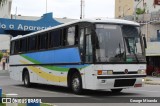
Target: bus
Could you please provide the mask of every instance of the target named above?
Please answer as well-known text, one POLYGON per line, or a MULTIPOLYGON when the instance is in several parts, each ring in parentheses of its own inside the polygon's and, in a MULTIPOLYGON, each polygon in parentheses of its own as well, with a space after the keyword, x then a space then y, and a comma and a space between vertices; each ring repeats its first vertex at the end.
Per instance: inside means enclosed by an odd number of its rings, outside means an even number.
POLYGON ((74 93, 78 94, 82 93, 83 89, 98 90, 109 90, 115 93, 120 92, 124 89, 132 87, 142 87, 144 84, 144 79, 146 75, 145 43, 143 37, 141 36, 140 25, 135 22, 117 19, 95 20, 78 20, 43 30, 31 33, 26 35, 20 36, 15 37, 11 39, 10 66, 10 77, 16 80, 23 81, 26 87, 30 87, 33 83, 48 84, 67 87, 71 88, 74 93))

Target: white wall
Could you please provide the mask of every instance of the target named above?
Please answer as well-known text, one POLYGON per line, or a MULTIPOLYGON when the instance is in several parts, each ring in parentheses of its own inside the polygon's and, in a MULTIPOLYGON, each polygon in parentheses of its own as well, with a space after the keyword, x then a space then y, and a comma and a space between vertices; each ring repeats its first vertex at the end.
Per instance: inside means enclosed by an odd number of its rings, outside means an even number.
POLYGON ((0 34, 0 50, 5 50, 3 49, 8 50, 10 49, 10 35, 6 35, 2 34, 4 35, 0 34))
POLYGON ((0 8, 0 18, 10 18, 11 10, 12 0, 6 0, 5 4, 1 7, 0 8))

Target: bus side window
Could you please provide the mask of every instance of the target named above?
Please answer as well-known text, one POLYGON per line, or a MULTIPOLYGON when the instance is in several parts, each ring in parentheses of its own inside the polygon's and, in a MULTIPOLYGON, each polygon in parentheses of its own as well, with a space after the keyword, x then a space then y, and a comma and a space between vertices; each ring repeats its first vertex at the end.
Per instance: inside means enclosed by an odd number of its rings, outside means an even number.
POLYGON ((33 51, 36 50, 36 44, 37 42, 36 37, 38 36, 31 36, 33 37, 29 37, 29 44, 28 42, 29 46, 29 51, 33 51))
POLYGON ((26 52, 27 48, 27 45, 26 38, 22 39, 20 41, 20 51, 18 51, 23 53, 26 52))
POLYGON ((84 29, 80 29, 80 38, 79 42, 80 48, 81 59, 83 62, 83 58, 84 48, 84 29))
POLYGON ((39 44, 38 45, 39 47, 37 48, 42 49, 47 49, 48 47, 48 33, 44 33, 44 34, 39 35, 38 40, 39 44))
POLYGON ((49 42, 50 48, 57 47, 61 46, 61 39, 62 33, 61 29, 59 30, 55 30, 50 33, 50 44, 49 42))
POLYGON ((63 32, 62 37, 62 46, 66 46, 67 44, 67 28, 63 28, 62 31, 63 32))
POLYGON ((71 26, 73 27, 69 27, 67 31, 67 44, 65 45, 75 45, 75 26, 71 26))
POLYGON ((75 31, 75 45, 78 45, 79 37, 78 39, 79 35, 79 28, 77 24, 75 27, 76 28, 75 31))
POLYGON ((51 33, 50 31, 49 38, 49 48, 53 48, 54 37, 53 39, 54 36, 53 33, 54 35, 53 30, 51 33))
POLYGON ((15 46, 14 53, 17 54, 18 53, 20 48, 19 45, 19 40, 16 40, 15 42, 15 46))
POLYGON ((84 29, 81 29, 80 32, 80 42, 79 40, 80 45, 80 49, 81 53, 83 52, 84 44, 84 29))

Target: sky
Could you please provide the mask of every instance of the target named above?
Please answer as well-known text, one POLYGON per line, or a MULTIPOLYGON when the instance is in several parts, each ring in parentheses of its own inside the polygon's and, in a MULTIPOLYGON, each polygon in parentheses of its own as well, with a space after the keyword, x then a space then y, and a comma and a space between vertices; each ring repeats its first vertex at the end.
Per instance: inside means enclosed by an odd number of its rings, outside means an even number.
MULTIPOLYGON (((65 17, 75 19, 79 19, 80 15, 80 1, 82 0, 47 0, 47 12, 53 12, 53 17, 60 18, 61 18, 65 17)), ((114 12, 115 4, 115 0, 84 0, 84 10, 85 12, 84 17, 87 18, 114 18, 114 12)), ((46 0, 12 0, 12 9, 11 13, 14 14, 25 16, 42 16, 45 12, 46 14, 46 0), (17 9, 17 13, 16 11, 17 9)))

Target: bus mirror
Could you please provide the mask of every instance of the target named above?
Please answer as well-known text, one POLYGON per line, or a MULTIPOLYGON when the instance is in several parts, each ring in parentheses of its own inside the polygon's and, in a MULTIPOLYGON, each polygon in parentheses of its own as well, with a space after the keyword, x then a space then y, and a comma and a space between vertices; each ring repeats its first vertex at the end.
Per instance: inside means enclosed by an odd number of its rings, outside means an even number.
POLYGON ((146 37, 144 35, 143 38, 144 47, 147 48, 147 46, 146 37))

